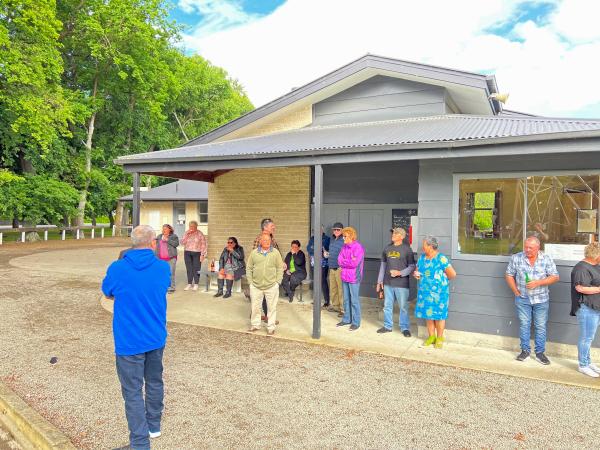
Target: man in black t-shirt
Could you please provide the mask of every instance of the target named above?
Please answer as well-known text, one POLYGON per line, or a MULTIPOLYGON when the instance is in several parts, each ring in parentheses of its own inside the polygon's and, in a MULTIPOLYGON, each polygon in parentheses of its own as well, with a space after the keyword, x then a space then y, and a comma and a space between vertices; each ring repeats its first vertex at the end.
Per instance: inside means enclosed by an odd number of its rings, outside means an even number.
POLYGON ((408 244, 404 242, 406 235, 406 231, 402 228, 394 228, 392 231, 392 243, 384 248, 382 255, 377 287, 377 291, 384 290, 384 326, 376 331, 379 333, 391 332, 393 327, 393 312, 395 301, 399 303, 400 310, 399 325, 405 337, 411 337, 410 328, 410 320, 408 310, 409 288, 409 276, 415 269, 415 264, 413 251, 408 244))

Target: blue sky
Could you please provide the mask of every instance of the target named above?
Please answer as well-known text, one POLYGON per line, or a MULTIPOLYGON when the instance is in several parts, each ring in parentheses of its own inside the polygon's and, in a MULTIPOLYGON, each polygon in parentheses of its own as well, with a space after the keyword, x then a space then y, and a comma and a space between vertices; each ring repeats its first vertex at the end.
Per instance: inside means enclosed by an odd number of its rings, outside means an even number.
POLYGON ((196 52, 225 69, 244 86, 254 104, 258 106, 288 92, 291 87, 302 85, 367 53, 496 75, 500 89, 511 93, 506 108, 551 116, 576 117, 600 117, 600 92, 594 87, 600 75, 600 30, 596 20, 600 13, 600 2, 588 0, 454 0, 450 2, 441 0, 400 1, 394 0, 271 0, 261 1, 239 0, 173 0, 172 18, 187 27, 182 41, 187 52, 196 52))

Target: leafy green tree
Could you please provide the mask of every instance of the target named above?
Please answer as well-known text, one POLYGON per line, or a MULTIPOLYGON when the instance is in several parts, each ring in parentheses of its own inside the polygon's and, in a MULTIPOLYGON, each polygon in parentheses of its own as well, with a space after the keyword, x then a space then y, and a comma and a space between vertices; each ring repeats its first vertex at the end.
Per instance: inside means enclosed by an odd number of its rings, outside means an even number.
POLYGON ((77 110, 72 101, 72 95, 61 87, 61 77, 63 70, 60 44, 58 40, 61 23, 56 18, 56 0, 0 0, 0 163, 6 166, 12 166, 23 172, 33 172, 32 159, 43 157, 53 142, 69 133, 68 125, 76 118, 77 110))

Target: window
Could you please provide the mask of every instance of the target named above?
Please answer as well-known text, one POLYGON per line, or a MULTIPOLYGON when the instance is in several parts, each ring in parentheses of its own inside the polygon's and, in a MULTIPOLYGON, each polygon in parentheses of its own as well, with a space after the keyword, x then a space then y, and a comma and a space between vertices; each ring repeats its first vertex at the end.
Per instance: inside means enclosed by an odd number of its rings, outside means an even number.
POLYGON ((199 223, 203 223, 204 224, 208 223, 208 200, 198 201, 198 211, 199 223))
POLYGON ((470 179, 464 178, 459 180, 458 242, 457 249, 459 254, 498 255, 509 255, 521 251, 524 238, 533 235, 539 238, 542 244, 542 249, 557 259, 578 260, 583 254, 583 247, 598 234, 598 219, 600 175, 539 175, 516 178, 482 178, 470 179))

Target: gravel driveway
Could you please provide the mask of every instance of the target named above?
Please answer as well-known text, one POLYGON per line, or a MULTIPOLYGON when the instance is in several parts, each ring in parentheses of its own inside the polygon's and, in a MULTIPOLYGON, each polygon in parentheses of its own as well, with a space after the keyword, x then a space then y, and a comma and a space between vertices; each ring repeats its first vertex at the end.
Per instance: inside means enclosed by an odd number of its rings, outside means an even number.
MULTIPOLYGON (((257 448, 600 448, 600 391, 433 365, 297 342, 179 324, 169 324, 170 337, 165 354, 166 405, 162 437, 152 442, 155 449, 257 448)), ((42 259, 46 250, 88 245, 93 259, 94 247, 108 242, 64 242, 0 247, 0 378, 40 413, 66 433, 77 447, 84 449, 107 449, 127 443, 127 431, 122 401, 114 367, 110 314, 98 304, 98 283, 64 274, 18 270, 7 263, 13 257, 37 252, 42 259), (56 366, 48 364, 51 356, 59 357, 56 366)))

